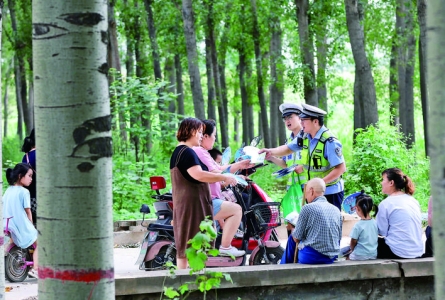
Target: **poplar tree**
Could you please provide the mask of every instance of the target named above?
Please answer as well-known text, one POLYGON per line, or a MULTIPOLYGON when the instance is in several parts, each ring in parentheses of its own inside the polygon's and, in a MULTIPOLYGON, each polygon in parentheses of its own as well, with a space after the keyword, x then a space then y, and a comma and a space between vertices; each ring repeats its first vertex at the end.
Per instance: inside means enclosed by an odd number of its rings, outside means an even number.
POLYGON ((443 138, 445 135, 445 129, 443 116, 445 115, 445 107, 443 104, 445 93, 443 86, 445 82, 445 75, 443 71, 445 67, 445 49, 443 46, 445 42, 445 8, 442 1, 434 0, 428 1, 427 18, 427 69, 427 76, 429 79, 429 94, 430 106, 428 117, 429 152, 431 157, 430 168, 431 188, 433 199, 433 239, 435 263, 434 262, 435 296, 436 299, 445 299, 445 252, 441 250, 445 248, 445 219, 442 217, 445 212, 445 186, 443 185, 445 164, 445 154, 443 150, 443 138))
POLYGON ((39 153, 37 157, 39 207, 37 212, 39 259, 39 299, 115 299, 113 253, 111 167, 111 123, 108 85, 107 44, 108 33, 107 1, 73 0, 62 1, 54 0, 33 0, 32 4, 33 18, 33 65, 35 88, 36 147, 39 153))
MULTIPOLYGON (((0 263, 0 299, 5 299, 5 268, 4 264, 5 260, 1 258, 0 263)), ((4 246, 3 248, 4 243, 3 222, 0 222, 0 236, 1 234, 0 243, 0 257, 4 257, 4 246)), ((0 43, 1 45, 2 31, 3 11, 4 1, 0 0, 0 43)), ((3 206, 2 193, 0 193, 0 215, 3 216, 3 206)), ((2 135, 1 128, 2 120, 2 116, 0 113, 0 145, 2 144, 2 135)), ((0 178, 0 191, 4 190, 3 189, 3 183, 0 178)), ((2 160, 2 150, 0 146, 0 162, 2 160)), ((1 66, 0 67, 0 83, 2 78, 1 66)), ((0 49, 0 59, 2 56, 2 49, 0 49)), ((1 102, 0 103, 0 112, 2 111, 1 102)), ((0 95, 2 94, 0 87, 0 95)))

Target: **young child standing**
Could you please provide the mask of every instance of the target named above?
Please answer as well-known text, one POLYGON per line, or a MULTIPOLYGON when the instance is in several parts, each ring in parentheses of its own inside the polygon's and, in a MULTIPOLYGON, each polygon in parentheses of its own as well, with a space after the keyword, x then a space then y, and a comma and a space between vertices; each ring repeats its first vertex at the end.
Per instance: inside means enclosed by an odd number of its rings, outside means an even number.
MULTIPOLYGON (((6 227, 7 218, 9 218, 8 228, 11 233, 11 238, 18 247, 27 248, 33 244, 36 246, 33 254, 34 270, 37 270, 37 231, 33 224, 30 199, 30 192, 24 188, 31 184, 33 172, 29 164, 19 163, 13 169, 9 168, 6 171, 7 180, 10 185, 3 195, 3 209, 4 227, 6 227)), ((30 276, 35 277, 37 276, 35 271, 29 274, 30 276)))
POLYGON ((364 190, 356 199, 356 211, 361 220, 355 224, 350 234, 351 240, 348 252, 346 248, 341 250, 347 258, 351 260, 363 260, 376 259, 377 255, 378 235, 378 228, 375 220, 371 218, 370 213, 374 205, 372 198, 368 195, 364 194, 364 190))

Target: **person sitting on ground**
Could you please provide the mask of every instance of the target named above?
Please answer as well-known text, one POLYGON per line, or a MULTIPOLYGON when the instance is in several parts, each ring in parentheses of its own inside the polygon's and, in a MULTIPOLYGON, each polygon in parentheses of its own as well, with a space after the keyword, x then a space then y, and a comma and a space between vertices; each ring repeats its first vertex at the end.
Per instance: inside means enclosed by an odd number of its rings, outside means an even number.
POLYGON ((373 200, 370 196, 365 194, 363 190, 362 190, 360 195, 356 199, 356 211, 361 220, 355 224, 351 231, 350 235, 351 239, 350 246, 342 249, 342 253, 346 256, 346 259, 353 260, 363 260, 376 259, 377 253, 378 230, 376 221, 372 219, 370 213, 374 206, 373 200))
POLYGON ((298 249, 298 263, 305 264, 332 264, 338 255, 340 248, 340 242, 342 235, 342 219, 341 214, 337 207, 329 203, 324 196, 326 185, 322 178, 314 178, 307 182, 304 192, 304 196, 308 204, 304 205, 301 209, 296 228, 292 233, 298 249))
MULTIPOLYGON (((296 255, 296 243, 291 235, 290 237, 289 235, 288 239, 285 252, 281 259, 281 260, 280 264, 295 263, 296 255)), ((298 220, 299 214, 296 212, 291 212, 286 216, 284 220, 286 224, 286 228, 288 232, 292 232, 295 228, 298 220)))
POLYGON ((422 231, 420 206, 417 200, 412 196, 415 191, 415 186, 411 179, 407 176, 398 168, 389 168, 382 172, 382 193, 389 195, 378 205, 377 224, 379 233, 382 237, 378 238, 377 258, 387 258, 391 259, 410 258, 419 258, 423 253, 422 231))
POLYGON ((7 218, 10 218, 8 224, 8 230, 10 231, 12 240, 18 247, 26 249, 27 248, 34 244, 35 249, 33 253, 33 270, 28 274, 32 277, 37 277, 38 260, 37 241, 37 231, 33 224, 33 221, 31 211, 30 195, 29 191, 25 188, 31 184, 33 171, 29 164, 19 163, 13 169, 9 168, 6 171, 6 177, 10 186, 8 187, 3 196, 3 217, 4 229, 6 226, 7 218))

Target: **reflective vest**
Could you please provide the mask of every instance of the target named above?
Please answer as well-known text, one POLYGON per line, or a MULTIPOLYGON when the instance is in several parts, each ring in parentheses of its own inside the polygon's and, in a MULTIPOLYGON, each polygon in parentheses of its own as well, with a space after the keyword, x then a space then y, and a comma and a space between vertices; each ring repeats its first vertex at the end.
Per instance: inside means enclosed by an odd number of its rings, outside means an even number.
MULTIPOLYGON (((309 143, 309 139, 307 138, 303 139, 303 147, 301 152, 302 158, 301 160, 304 168, 308 175, 308 180, 315 178, 323 178, 329 174, 334 168, 330 165, 329 161, 325 157, 325 146, 326 142, 332 142, 336 137, 331 134, 328 129, 323 132, 314 149, 311 154, 310 152, 309 143)), ((331 186, 337 183, 342 179, 340 177, 326 184, 326 186, 331 186)))
MULTIPOLYGON (((301 150, 299 151, 293 152, 293 153, 287 156, 286 157, 286 163, 287 167, 297 164, 297 165, 301 165, 302 163, 302 157, 301 150)), ((305 173, 301 173, 300 175, 299 173, 300 184, 304 184, 307 180, 306 179, 305 173)), ((288 175, 287 188, 288 189, 292 184, 292 173, 288 175)), ((292 143, 293 139, 297 138, 296 136, 292 138, 292 134, 287 140, 286 145, 292 143)), ((296 173, 295 176, 295 181, 298 182, 298 177, 296 173)), ((307 134, 303 135, 306 136, 306 135, 307 134)))

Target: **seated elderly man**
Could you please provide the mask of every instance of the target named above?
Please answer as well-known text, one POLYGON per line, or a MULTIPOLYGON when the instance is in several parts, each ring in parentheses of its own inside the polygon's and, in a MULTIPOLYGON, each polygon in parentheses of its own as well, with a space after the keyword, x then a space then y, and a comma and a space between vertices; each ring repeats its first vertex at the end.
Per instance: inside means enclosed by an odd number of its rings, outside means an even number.
POLYGON ((342 221, 340 212, 337 207, 329 203, 323 195, 326 189, 325 182, 320 178, 315 178, 306 183, 304 194, 307 204, 302 207, 295 229, 292 233, 292 235, 297 244, 298 249, 298 263, 307 264, 329 264, 334 262, 338 255, 340 248, 340 243, 342 232, 342 221))

